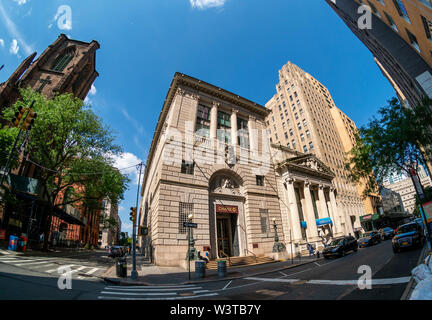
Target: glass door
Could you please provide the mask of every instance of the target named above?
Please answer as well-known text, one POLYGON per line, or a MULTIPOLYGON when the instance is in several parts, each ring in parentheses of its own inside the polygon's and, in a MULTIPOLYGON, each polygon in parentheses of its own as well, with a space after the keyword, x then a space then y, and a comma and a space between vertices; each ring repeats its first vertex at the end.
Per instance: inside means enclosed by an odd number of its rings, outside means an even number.
MULTIPOLYGON (((231 250, 230 231, 230 221, 228 217, 223 217, 225 218, 217 218, 217 237, 218 251, 222 250, 226 255, 231 256, 232 254, 231 250)), ((218 252, 219 253, 219 257, 224 257, 224 255, 218 252)))

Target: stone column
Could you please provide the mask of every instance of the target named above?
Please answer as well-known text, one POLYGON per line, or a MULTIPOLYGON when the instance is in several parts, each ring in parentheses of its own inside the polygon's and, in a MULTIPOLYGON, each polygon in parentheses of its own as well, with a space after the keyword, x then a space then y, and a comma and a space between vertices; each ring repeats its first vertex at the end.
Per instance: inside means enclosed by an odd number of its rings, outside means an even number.
POLYGON ((294 184, 295 180, 289 177, 286 181, 287 189, 287 196, 289 204, 290 216, 290 226, 292 234, 293 239, 297 241, 301 241, 302 239, 302 235, 300 221, 299 212, 294 188, 294 184))
POLYGON ((326 201, 324 193, 324 187, 323 185, 319 185, 318 192, 320 208, 319 212, 319 216, 320 218, 324 218, 329 217, 329 213, 327 210, 326 201))
POLYGON ((259 138, 255 129, 255 125, 256 117, 252 116, 249 116, 248 127, 249 134, 250 148, 251 151, 258 153, 258 140, 259 138))
POLYGON ((238 132, 237 123, 237 116, 238 110, 232 109, 231 120, 231 142, 232 146, 236 146, 237 144, 237 130, 238 132))
POLYGON ((217 128, 218 112, 218 108, 220 104, 216 102, 213 102, 213 105, 211 109, 210 120, 210 138, 213 142, 214 139, 217 139, 217 128))
POLYGON ((307 224, 307 233, 308 241, 313 242, 318 240, 318 231, 317 229, 315 216, 310 191, 310 182, 306 181, 304 184, 305 209, 305 217, 307 224))
POLYGON ((335 193, 336 190, 332 187, 329 192, 331 208, 333 213, 334 222, 335 230, 335 236, 338 236, 343 234, 344 232, 342 229, 340 218, 340 214, 337 207, 335 193))

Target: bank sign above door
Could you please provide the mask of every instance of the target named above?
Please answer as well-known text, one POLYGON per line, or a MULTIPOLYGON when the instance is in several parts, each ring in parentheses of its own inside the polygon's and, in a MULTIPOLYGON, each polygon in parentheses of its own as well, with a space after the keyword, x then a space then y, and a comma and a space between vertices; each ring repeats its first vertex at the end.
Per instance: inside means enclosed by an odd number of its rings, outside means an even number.
POLYGON ((216 213, 231 214, 238 214, 239 212, 238 207, 236 206, 223 205, 217 204, 216 207, 216 213))

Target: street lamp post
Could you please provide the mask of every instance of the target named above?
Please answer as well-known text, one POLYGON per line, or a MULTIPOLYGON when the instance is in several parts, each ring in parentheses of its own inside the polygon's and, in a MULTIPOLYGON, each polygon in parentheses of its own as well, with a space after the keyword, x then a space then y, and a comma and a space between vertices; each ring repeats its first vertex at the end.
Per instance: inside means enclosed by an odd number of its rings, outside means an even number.
POLYGON ((277 219, 273 218, 273 226, 275 234, 274 240, 275 242, 273 248, 273 252, 282 252, 284 248, 283 243, 282 245, 279 241, 279 238, 277 233, 277 229, 276 220, 277 219))
MULTIPOLYGON (((190 261, 192 257, 195 257, 195 250, 194 246, 195 242, 193 238, 193 234, 192 229, 189 225, 188 227, 188 250, 187 254, 188 264, 188 272, 189 280, 191 280, 190 269, 190 261)), ((193 219, 193 214, 189 214, 188 217, 189 222, 191 223, 193 219)))

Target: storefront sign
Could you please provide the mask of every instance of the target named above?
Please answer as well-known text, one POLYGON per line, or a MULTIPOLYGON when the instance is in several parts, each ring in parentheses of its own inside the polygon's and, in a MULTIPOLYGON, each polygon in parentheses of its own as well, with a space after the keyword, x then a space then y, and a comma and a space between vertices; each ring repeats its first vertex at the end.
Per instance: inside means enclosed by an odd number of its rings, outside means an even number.
POLYGON ((432 202, 428 202, 428 203, 423 204, 423 207, 427 222, 430 223, 432 222, 432 202))
POLYGON ((370 214, 368 215, 362 216, 361 219, 362 223, 364 221, 368 221, 372 219, 372 215, 370 214))
POLYGON ((216 207, 216 213, 229 214, 238 214, 239 212, 238 208, 237 206, 233 206, 221 205, 217 204, 216 207))

